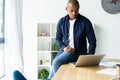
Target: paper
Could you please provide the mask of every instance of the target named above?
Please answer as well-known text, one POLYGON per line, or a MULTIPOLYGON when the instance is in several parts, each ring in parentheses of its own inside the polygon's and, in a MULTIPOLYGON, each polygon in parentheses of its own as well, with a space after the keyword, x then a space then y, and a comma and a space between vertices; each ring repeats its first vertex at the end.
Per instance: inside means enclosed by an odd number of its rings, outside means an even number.
POLYGON ((114 68, 105 68, 107 69, 103 69, 96 72, 98 73, 110 75, 116 75, 116 69, 114 68))
POLYGON ((105 62, 101 62, 100 65, 103 66, 112 68, 116 68, 116 64, 120 64, 120 62, 116 62, 109 61, 105 62))

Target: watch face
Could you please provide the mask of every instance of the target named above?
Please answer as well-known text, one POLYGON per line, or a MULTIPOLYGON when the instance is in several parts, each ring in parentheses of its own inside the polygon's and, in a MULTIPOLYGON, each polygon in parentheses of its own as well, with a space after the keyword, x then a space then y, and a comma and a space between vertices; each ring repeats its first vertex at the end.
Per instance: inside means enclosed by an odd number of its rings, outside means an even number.
POLYGON ((115 14, 120 13, 120 0, 102 0, 101 2, 103 9, 107 12, 111 14, 115 14))

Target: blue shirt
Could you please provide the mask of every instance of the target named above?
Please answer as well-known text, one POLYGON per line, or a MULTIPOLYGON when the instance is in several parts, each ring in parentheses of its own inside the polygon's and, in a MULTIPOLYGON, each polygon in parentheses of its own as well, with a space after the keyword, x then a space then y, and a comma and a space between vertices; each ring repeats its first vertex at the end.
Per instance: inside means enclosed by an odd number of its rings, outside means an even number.
MULTIPOLYGON (((74 24, 74 28, 73 32, 74 38, 74 44, 75 52, 73 53, 80 55, 90 54, 94 54, 95 53, 96 43, 96 38, 94 32, 93 27, 89 19, 84 16, 83 16, 80 14, 79 13, 74 24), (87 40, 85 39, 88 39, 89 45, 89 49, 87 49, 87 40)), ((57 26, 56 37, 56 41, 59 47, 59 50, 57 55, 61 54, 63 52, 63 48, 67 46, 68 46, 69 42, 69 27, 70 29, 69 17, 67 14, 66 16, 61 18, 58 23, 57 26)))

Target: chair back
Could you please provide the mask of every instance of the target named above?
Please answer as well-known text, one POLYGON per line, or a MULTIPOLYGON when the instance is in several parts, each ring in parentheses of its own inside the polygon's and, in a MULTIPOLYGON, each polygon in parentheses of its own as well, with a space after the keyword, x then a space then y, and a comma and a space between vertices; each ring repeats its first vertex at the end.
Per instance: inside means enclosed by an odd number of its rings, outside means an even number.
POLYGON ((20 71, 16 70, 13 72, 13 80, 27 80, 20 71))

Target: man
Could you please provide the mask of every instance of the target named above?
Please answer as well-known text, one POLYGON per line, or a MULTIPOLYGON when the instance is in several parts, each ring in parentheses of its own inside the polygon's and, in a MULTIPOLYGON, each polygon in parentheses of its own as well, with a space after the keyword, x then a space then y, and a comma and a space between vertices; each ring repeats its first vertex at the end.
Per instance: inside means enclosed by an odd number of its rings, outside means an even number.
POLYGON ((92 25, 88 18, 85 17, 80 14, 79 13, 79 2, 76 0, 69 0, 67 4, 66 10, 68 13, 69 14, 59 20, 57 27, 56 37, 56 41, 59 47, 59 51, 58 51, 57 55, 53 61, 52 67, 52 71, 49 76, 49 79, 51 79, 58 69, 62 64, 66 64, 70 62, 75 62, 79 56, 80 55, 89 55, 87 54, 91 55, 95 53, 96 44, 96 40, 92 25), (89 44, 89 48, 87 53, 87 43, 86 39, 87 37, 89 44))

